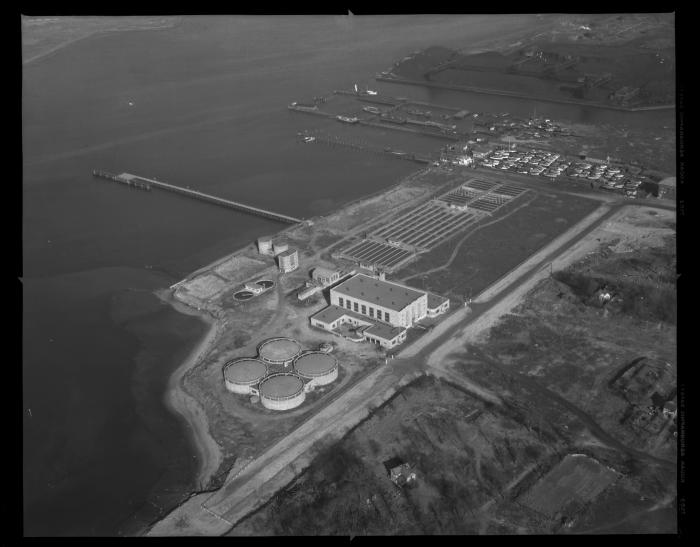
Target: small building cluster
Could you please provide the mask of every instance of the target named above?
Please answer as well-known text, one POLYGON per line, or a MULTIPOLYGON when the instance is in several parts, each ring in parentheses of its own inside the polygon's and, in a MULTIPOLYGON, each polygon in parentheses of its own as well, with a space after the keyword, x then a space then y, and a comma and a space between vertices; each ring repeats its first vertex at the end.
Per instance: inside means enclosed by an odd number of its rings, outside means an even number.
POLYGON ((261 237, 257 239, 258 250, 261 255, 271 256, 276 257, 278 266, 282 273, 287 273, 296 270, 299 265, 298 250, 293 248, 289 248, 288 243, 280 239, 273 240, 271 237, 261 237))
POLYGON ((340 270, 327 268, 320 266, 313 269, 311 275, 311 279, 306 281, 305 285, 297 292, 298 300, 303 301, 318 293, 323 289, 336 283, 340 280, 342 274, 340 270))
POLYGON ((508 170, 524 175, 539 176, 555 179, 562 176, 571 179, 581 179, 597 185, 604 189, 622 192, 631 197, 636 197, 637 190, 643 182, 637 176, 642 170, 631 166, 624 167, 605 160, 587 157, 583 153, 578 160, 564 158, 558 154, 544 150, 530 149, 504 149, 491 151, 481 161, 482 166, 495 169, 508 170))
POLYGON ((374 278, 364 274, 358 274, 330 289, 330 306, 311 316, 310 321, 313 326, 333 332, 346 322, 358 328, 358 340, 365 340, 387 348, 395 347, 405 341, 408 329, 424 318, 437 316, 447 311, 449 307, 449 299, 396 283, 374 278))

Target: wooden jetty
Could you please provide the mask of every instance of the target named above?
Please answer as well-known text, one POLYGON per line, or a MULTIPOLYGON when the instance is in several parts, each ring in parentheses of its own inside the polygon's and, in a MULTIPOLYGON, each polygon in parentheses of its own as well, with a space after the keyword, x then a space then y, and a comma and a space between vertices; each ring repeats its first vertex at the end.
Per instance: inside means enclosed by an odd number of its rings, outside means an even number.
POLYGON ((127 173, 115 174, 100 170, 93 170, 93 176, 121 183, 131 187, 145 189, 150 191, 152 187, 172 192, 202 201, 244 212, 258 216, 286 223, 295 224, 302 222, 302 219, 300 219, 279 213, 211 195, 188 188, 185 188, 160 181, 146 178, 127 173))

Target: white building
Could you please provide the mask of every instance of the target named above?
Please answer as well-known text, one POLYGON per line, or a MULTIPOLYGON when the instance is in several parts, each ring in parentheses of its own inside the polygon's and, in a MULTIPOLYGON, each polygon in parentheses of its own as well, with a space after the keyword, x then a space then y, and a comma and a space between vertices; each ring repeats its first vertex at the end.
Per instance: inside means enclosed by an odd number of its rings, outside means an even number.
POLYGON ((383 280, 376 279, 363 274, 358 274, 331 289, 330 294, 331 304, 344 308, 369 318, 378 320, 395 327, 410 327, 419 320, 427 316, 427 293, 399 284, 383 280))
POLYGON ((299 264, 298 255, 298 251, 295 249, 291 249, 284 251, 277 255, 278 264, 281 271, 287 273, 293 271, 297 269, 299 264))
POLYGON ((310 317, 311 325, 328 330, 334 330, 345 322, 362 328, 362 336, 364 340, 380 344, 384 347, 393 347, 403 342, 406 338, 406 330, 425 317, 434 317, 446 311, 449 307, 449 299, 392 282, 378 279, 362 274, 357 274, 330 290, 331 305, 310 317))
POLYGON ((341 275, 340 271, 336 270, 332 270, 327 268, 321 267, 316 267, 312 273, 312 279, 318 283, 323 287, 326 287, 336 282, 340 279, 341 275))

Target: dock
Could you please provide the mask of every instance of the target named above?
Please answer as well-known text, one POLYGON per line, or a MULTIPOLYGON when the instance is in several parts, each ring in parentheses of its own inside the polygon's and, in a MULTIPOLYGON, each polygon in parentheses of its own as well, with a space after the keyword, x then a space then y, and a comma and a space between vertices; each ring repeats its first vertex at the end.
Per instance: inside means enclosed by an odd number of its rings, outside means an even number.
POLYGON ((351 150, 380 154, 392 155, 397 158, 426 164, 434 161, 429 157, 416 154, 403 152, 389 148, 382 148, 378 146, 374 146, 364 142, 355 142, 335 136, 316 133, 305 132, 299 135, 306 137, 313 137, 313 142, 334 146, 338 146, 347 148, 351 150))
POLYGON ((128 173, 115 174, 100 170, 93 170, 93 176, 100 178, 117 182, 131 187, 149 190, 154 187, 159 189, 168 191, 206 202, 281 222, 292 224, 297 224, 303 221, 300 219, 279 213, 211 195, 195 190, 174 185, 153 179, 138 176, 128 173))

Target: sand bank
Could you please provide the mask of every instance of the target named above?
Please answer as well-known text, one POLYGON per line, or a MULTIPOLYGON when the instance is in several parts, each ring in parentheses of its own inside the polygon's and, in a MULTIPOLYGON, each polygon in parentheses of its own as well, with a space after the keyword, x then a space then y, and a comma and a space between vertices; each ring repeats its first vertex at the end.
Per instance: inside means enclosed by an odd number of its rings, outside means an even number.
POLYGON ((220 322, 203 313, 199 313, 175 301, 167 290, 155 292, 157 296, 181 313, 198 316, 210 326, 205 335, 171 376, 167 388, 165 398, 166 405, 173 411, 182 416, 188 425, 192 435, 192 440, 198 452, 200 465, 197 476, 197 489, 204 489, 221 464, 223 457, 220 447, 210 434, 208 423, 205 413, 199 403, 185 391, 182 382, 184 375, 207 355, 214 346, 220 337, 222 328, 220 322))

